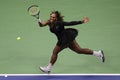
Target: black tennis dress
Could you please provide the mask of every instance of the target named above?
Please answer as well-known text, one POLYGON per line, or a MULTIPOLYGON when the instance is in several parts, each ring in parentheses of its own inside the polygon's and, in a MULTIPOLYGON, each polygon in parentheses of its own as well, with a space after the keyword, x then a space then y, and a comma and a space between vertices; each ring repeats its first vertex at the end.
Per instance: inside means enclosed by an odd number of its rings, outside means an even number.
POLYGON ((56 35, 58 40, 57 45, 60 46, 62 45, 63 46, 70 44, 74 39, 75 41, 76 36, 78 35, 78 31, 76 29, 70 28, 66 28, 63 26, 71 26, 81 24, 85 22, 81 21, 76 21, 66 22, 62 21, 58 21, 53 24, 49 23, 50 29, 50 31, 56 35))

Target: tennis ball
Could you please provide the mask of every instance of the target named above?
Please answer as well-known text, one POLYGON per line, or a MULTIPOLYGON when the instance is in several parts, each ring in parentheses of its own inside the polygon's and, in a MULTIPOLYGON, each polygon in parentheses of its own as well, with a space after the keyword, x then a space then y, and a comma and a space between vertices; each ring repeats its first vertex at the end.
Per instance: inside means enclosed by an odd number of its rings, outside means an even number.
POLYGON ((19 40, 22 38, 20 37, 15 38, 18 40, 19 40))

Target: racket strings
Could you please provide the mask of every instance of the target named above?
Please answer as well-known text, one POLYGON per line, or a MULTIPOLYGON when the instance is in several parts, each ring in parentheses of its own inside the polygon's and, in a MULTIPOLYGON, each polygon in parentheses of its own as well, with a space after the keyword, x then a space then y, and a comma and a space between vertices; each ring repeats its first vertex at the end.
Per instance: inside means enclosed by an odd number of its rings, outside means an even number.
POLYGON ((39 14, 39 10, 38 6, 32 6, 28 8, 28 13, 29 11, 30 15, 35 16, 33 15, 38 15, 39 14))

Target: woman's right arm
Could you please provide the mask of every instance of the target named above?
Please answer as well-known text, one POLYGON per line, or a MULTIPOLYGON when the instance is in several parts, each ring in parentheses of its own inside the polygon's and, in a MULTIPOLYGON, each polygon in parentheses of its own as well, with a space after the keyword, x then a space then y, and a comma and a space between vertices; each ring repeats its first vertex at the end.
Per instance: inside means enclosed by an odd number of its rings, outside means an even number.
POLYGON ((44 27, 49 24, 49 20, 48 20, 44 22, 43 22, 39 19, 38 18, 38 23, 40 27, 44 27))

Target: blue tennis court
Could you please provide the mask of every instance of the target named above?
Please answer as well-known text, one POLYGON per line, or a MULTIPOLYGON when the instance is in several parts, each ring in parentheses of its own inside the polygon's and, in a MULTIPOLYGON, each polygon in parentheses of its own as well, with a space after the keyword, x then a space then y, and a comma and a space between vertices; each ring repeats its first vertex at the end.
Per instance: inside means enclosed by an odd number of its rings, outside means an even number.
POLYGON ((7 75, 9 76, 5 75, 6 76, 2 75, 0 76, 0 80, 120 80, 120 75, 7 75))

